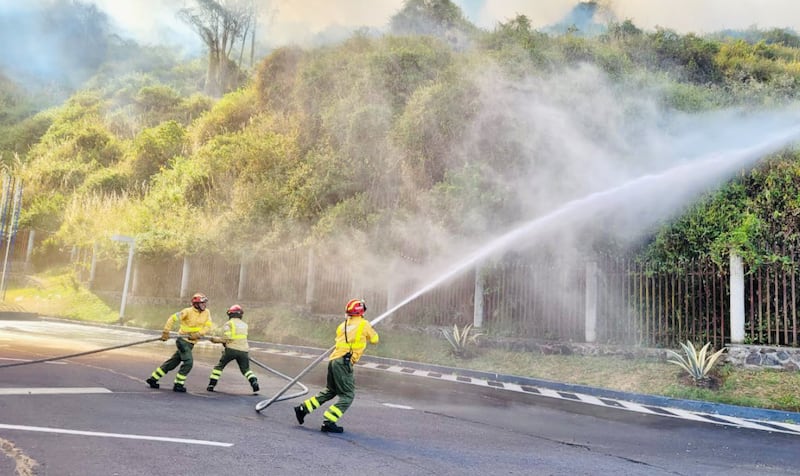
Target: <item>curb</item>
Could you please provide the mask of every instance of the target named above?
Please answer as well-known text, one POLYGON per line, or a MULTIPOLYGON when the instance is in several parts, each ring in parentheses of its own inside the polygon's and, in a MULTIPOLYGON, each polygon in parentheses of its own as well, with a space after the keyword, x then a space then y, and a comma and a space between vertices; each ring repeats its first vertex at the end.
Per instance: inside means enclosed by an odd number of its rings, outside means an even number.
MULTIPOLYGON (((541 379, 479 371, 364 355, 357 366, 407 375, 443 380, 495 389, 589 404, 609 408, 730 426, 800 435, 800 413, 709 402, 641 394, 557 382, 541 379)), ((319 356, 326 349, 257 342, 251 342, 252 349, 270 353, 311 359, 319 356)))

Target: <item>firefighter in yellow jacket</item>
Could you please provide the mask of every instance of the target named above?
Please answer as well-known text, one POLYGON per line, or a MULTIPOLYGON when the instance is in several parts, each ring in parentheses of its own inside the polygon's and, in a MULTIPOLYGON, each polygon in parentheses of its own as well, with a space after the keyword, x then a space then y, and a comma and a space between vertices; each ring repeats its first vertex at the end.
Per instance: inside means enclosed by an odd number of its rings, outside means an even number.
POLYGON ((224 339, 212 339, 212 342, 222 342, 225 347, 217 365, 212 370, 206 391, 213 392, 219 380, 226 365, 234 359, 237 363, 240 371, 250 384, 254 393, 259 391, 258 379, 250 367, 248 336, 248 326, 243 319, 244 310, 239 304, 234 304, 225 312, 229 318, 224 327, 224 339))
POLYGON ((375 344, 379 343, 379 336, 370 323, 363 317, 367 308, 363 300, 353 299, 346 304, 346 320, 338 326, 335 339, 335 347, 329 358, 326 388, 314 397, 306 400, 294 409, 298 423, 302 425, 306 416, 326 402, 338 395, 339 400, 325 411, 321 432, 342 433, 344 429, 336 423, 353 402, 355 395, 355 384, 353 370, 353 365, 358 362, 366 347, 367 343, 375 344))
POLYGON ((210 311, 206 309, 208 300, 205 295, 198 293, 191 298, 192 305, 170 316, 166 322, 163 330, 161 340, 165 341, 169 339, 171 330, 175 323, 180 323, 179 335, 176 339, 176 352, 156 369, 146 381, 149 386, 156 389, 160 387, 158 381, 167 373, 182 363, 175 377, 173 391, 178 392, 186 392, 185 384, 187 377, 193 366, 193 360, 192 349, 199 339, 210 332, 212 325, 210 311))

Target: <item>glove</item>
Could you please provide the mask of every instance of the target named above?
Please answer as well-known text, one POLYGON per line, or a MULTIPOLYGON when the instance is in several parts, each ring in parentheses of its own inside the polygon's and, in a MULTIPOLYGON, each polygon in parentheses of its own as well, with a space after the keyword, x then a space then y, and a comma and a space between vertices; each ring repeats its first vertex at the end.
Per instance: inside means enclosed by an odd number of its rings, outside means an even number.
POLYGON ((170 332, 168 331, 163 331, 161 336, 161 340, 164 341, 168 340, 170 337, 170 332))
POLYGON ((199 340, 201 336, 200 335, 200 334, 196 332, 193 332, 189 334, 189 339, 194 340, 199 340))
POLYGON ((210 341, 213 343, 222 344, 226 343, 226 339, 214 336, 210 338, 210 341))

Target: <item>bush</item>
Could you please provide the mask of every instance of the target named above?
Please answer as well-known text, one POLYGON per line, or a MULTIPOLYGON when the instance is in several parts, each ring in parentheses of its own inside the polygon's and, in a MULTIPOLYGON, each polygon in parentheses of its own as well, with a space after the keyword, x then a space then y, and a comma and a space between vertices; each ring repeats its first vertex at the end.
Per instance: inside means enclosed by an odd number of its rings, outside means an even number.
POLYGON ((217 102, 212 109, 203 114, 191 127, 190 132, 193 144, 197 147, 217 135, 231 133, 242 130, 258 112, 256 94, 254 88, 248 88, 229 93, 217 102))
POLYGON ((153 128, 143 130, 135 139, 133 145, 133 156, 131 162, 131 171, 133 179, 138 182, 146 181, 162 167, 167 166, 171 159, 183 153, 186 132, 182 126, 175 121, 167 121, 153 128))
POLYGON ((293 103, 293 92, 300 62, 304 56, 303 51, 295 47, 286 47, 277 49, 261 63, 256 74, 255 83, 255 88, 259 103, 265 108, 285 112, 289 110, 293 103))

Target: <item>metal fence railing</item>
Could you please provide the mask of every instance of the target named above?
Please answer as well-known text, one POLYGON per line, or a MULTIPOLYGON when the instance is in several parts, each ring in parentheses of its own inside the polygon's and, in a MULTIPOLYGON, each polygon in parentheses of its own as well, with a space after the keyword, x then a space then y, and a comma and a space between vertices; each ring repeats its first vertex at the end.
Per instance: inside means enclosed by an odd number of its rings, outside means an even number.
MULTIPOLYGON (((217 301, 275 304, 304 304, 315 314, 341 315, 343 303, 353 296, 367 300, 371 316, 376 316, 426 284, 423 279, 400 278, 399 274, 383 281, 371 279, 370 270, 344 265, 348 261, 304 248, 264 253, 242 260, 210 255, 160 259, 137 257, 131 296, 177 298, 183 293, 204 292, 217 301)), ((475 321, 475 291, 479 289, 483 312, 480 320, 487 331, 498 335, 580 342, 585 339, 587 282, 586 260, 542 257, 514 257, 467 271, 408 303, 393 314, 390 321, 417 326, 463 326, 475 321)), ((676 348, 678 341, 709 342, 718 348, 730 341, 730 293, 729 270, 708 261, 691 262, 674 271, 662 271, 624 257, 606 257, 595 260, 597 271, 597 342, 676 348)), ((797 346, 798 268, 800 257, 792 250, 777 250, 782 259, 745 270, 745 337, 748 344, 797 346)), ((94 290, 121 292, 126 263, 101 259, 95 263, 94 290)), ((82 280, 87 281, 91 251, 83 250, 70 254, 82 280)), ((23 249, 14 252, 26 255, 23 249)))

